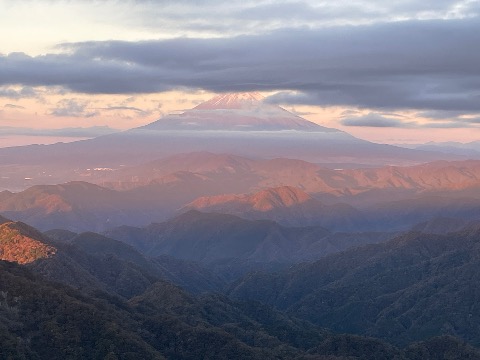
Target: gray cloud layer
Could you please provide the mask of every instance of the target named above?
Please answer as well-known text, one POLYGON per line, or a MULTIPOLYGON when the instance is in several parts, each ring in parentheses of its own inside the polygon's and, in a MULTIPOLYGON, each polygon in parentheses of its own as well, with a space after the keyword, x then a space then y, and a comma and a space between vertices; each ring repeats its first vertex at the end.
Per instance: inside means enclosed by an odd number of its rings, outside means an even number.
MULTIPOLYGON (((291 27, 319 28, 323 26, 353 24, 357 25, 369 23, 395 21, 399 19, 440 19, 468 17, 478 13, 478 2, 468 0, 425 0, 421 1, 401 0, 387 2, 383 0, 351 0, 347 2, 307 0, 232 0, 228 1, 210 0, 180 0, 176 1, 166 0, 125 0, 121 1, 59 0, 48 0, 52 4, 81 4, 92 7, 97 11, 101 10, 103 22, 121 23, 135 29, 141 29, 164 34, 176 33, 182 36, 195 34, 228 36, 244 34, 258 34, 282 28, 287 24, 291 27)), ((15 3, 22 2, 35 2, 35 0, 16 0, 15 3)), ((14 0, 3 0, 12 4, 14 0)))
MULTIPOLYGON (((384 128, 382 127, 395 128, 463 128, 476 127, 475 125, 480 123, 480 117, 464 117, 456 116, 437 118, 430 118, 431 121, 424 123, 412 120, 396 114, 380 113, 375 113, 371 112, 365 115, 358 115, 354 112, 351 114, 346 114, 340 122, 343 126, 358 127, 369 127, 384 128)), ((446 111, 446 114, 450 114, 453 112, 446 111)))
POLYGON ((319 29, 297 29, 276 31, 268 34, 211 39, 195 39, 181 38, 158 41, 126 42, 120 41, 92 42, 63 45, 64 53, 33 57, 18 53, 0 57, 0 86, 19 84, 27 87, 42 86, 62 86, 72 91, 95 94, 143 93, 158 92, 174 89, 204 89, 216 92, 264 90, 284 90, 269 101, 298 104, 353 106, 376 109, 417 109, 468 112, 480 112, 480 49, 478 42, 480 19, 476 18, 456 20, 410 21, 360 26, 348 26, 319 29))
POLYGON ((88 109, 88 102, 84 102, 73 99, 61 99, 58 103, 56 108, 52 109, 50 114, 55 116, 62 117, 94 117, 97 113, 88 109))
POLYGON ((405 122, 396 118, 389 117, 374 113, 370 113, 364 116, 352 117, 346 118, 341 121, 342 125, 347 126, 370 127, 403 127, 401 128, 410 127, 416 127, 416 124, 411 122, 405 122))
POLYGON ((0 136, 8 136, 13 135, 17 136, 21 135, 28 136, 46 136, 69 137, 95 137, 110 134, 121 131, 119 130, 113 129, 107 126, 94 126, 83 128, 79 127, 75 128, 46 129, 39 129, 16 127, 0 127, 0 136))
POLYGON ((1 87, 0 90, 0 97, 3 97, 17 100, 23 98, 30 98, 35 97, 38 95, 37 93, 33 88, 29 87, 24 87, 18 90, 7 87, 1 87))

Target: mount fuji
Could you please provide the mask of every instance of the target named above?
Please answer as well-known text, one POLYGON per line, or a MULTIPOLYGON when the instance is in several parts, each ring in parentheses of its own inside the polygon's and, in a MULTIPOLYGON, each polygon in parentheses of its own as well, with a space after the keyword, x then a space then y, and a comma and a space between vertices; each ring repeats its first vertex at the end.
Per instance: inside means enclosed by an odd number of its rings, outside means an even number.
POLYGON ((141 128, 151 130, 211 130, 234 131, 270 131, 293 130, 302 131, 335 132, 339 130, 321 126, 295 115, 280 107, 266 103, 264 97, 258 93, 231 93, 219 95, 189 110, 177 115, 170 115, 141 128))
POLYGON ((349 163, 375 165, 395 164, 400 165, 407 165, 448 158, 453 159, 450 155, 407 149, 389 145, 372 143, 355 137, 341 130, 325 127, 307 120, 280 107, 266 102, 264 97, 258 93, 229 93, 219 95, 180 114, 169 115, 147 125, 119 134, 113 134, 110 138, 126 137, 131 139, 132 136, 143 137, 143 146, 150 141, 155 143, 157 149, 163 148, 169 156, 175 153, 205 151, 220 153, 226 153, 250 157, 276 158, 280 157, 293 158, 319 163, 349 163))

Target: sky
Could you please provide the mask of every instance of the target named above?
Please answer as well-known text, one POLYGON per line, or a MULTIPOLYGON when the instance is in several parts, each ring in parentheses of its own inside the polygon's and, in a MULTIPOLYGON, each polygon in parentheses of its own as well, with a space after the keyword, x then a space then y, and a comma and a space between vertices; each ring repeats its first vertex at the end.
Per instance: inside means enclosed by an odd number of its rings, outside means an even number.
POLYGON ((144 125, 170 113, 188 109, 218 93, 256 90, 266 96, 268 101, 322 125, 341 129, 364 139, 385 143, 418 143, 432 141, 468 141, 480 140, 480 0, 370 1, 300 1, 136 0, 0 0, 0 146, 89 137, 144 125))

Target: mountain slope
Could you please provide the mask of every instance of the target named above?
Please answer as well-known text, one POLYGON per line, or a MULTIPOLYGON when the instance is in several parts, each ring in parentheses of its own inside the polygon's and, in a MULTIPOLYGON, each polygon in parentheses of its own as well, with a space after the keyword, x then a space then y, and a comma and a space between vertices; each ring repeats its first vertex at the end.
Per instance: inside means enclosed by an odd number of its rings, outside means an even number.
POLYGON ((430 234, 444 234, 454 232, 458 232, 470 225, 472 225, 476 222, 472 222, 465 219, 457 218, 437 217, 425 222, 420 223, 416 225, 412 228, 412 231, 425 233, 430 234))
POLYGON ((436 360, 445 356, 453 360, 480 360, 480 353, 472 347, 453 338, 436 338, 412 345, 403 350, 375 339, 345 334, 336 335, 305 322, 287 316, 266 306, 255 303, 240 303, 218 295, 193 297, 167 282, 156 282, 142 294, 127 302, 100 292, 88 295, 63 285, 49 282, 16 264, 0 261, 0 338, 2 345, 2 357, 18 359, 122 359, 192 359, 197 358, 230 359, 325 359, 352 360, 359 359, 400 360, 436 360))
MULTIPOLYGON (((299 359, 309 358, 325 359, 363 359, 374 354, 379 359, 409 360, 425 354, 424 360, 438 359, 427 352, 432 348, 431 343, 422 343, 403 351, 377 340, 346 335, 334 335, 305 322, 290 318, 267 307, 252 303, 246 304, 237 303, 220 296, 194 298, 168 283, 159 282, 155 284, 142 295, 127 302, 109 297, 101 293, 88 296, 68 287, 46 281, 15 264, 0 261, 0 338, 2 345, 2 358, 27 359, 139 359, 188 359, 201 358, 224 359, 299 359)), ((444 353, 456 351, 457 356, 451 359, 479 359, 478 351, 453 339, 437 339, 444 353)))
POLYGON ((30 268, 51 280, 69 285, 90 293, 100 290, 127 298, 140 294, 157 281, 164 280, 172 281, 188 291, 195 293, 201 293, 207 291, 218 291, 225 286, 225 282, 208 270, 199 265, 167 257, 153 258, 147 258, 132 247, 126 244, 95 233, 81 233, 68 240, 68 244, 62 241, 56 241, 56 254, 46 259, 41 259, 30 264, 30 268))
MULTIPOLYGON (((292 359, 315 358, 364 359, 369 358, 406 360, 411 359, 437 359, 448 354, 450 359, 480 359, 480 352, 468 345, 450 337, 435 338, 400 349, 376 339, 349 335, 337 335, 254 302, 240 303, 221 295, 194 296, 156 276, 154 264, 127 245, 97 234, 83 233, 68 239, 69 244, 57 243, 55 254, 48 258, 38 259, 28 265, 29 269, 77 287, 78 282, 67 274, 90 275, 93 288, 83 288, 89 292, 80 292, 57 282, 52 283, 15 264, 0 261, 0 336, 3 356, 21 359, 52 359, 75 358, 90 359, 124 357, 151 359, 173 358, 184 359, 203 357, 237 359, 292 359), (128 302, 115 294, 131 298, 128 302)), ((465 229, 463 236, 452 234, 455 244, 447 237, 437 237, 439 244, 423 244, 412 235, 393 241, 393 249, 408 250, 414 254, 413 260, 435 258, 430 267, 441 276, 444 263, 435 264, 436 259, 447 253, 450 268, 458 269, 466 254, 477 260, 479 227, 465 229), (461 258, 452 249, 464 252, 461 258)), ((475 304, 475 296, 460 300, 455 290, 467 286, 472 292, 477 279, 471 271, 479 265, 473 264, 454 276, 461 284, 440 281, 450 287, 432 295, 475 304)), ((362 291, 374 297, 383 292, 388 294, 384 287, 378 287, 373 291, 364 286, 368 283, 361 283, 353 291, 351 284, 334 296, 349 298, 352 290, 360 301, 362 291)), ((401 256, 397 261, 398 269, 390 276, 402 282, 385 279, 390 289, 419 278, 406 271, 404 280, 399 276, 404 270, 401 256)), ((366 255, 356 249, 357 261, 349 261, 348 268, 355 269, 369 257, 375 258, 375 246, 370 246, 366 255)), ((332 271, 323 273, 313 281, 323 281, 322 276, 336 276, 342 263, 334 261, 332 271)), ((443 307, 439 306, 418 318, 422 320, 442 313, 443 307)), ((19 224, 21 230, 31 236, 42 237, 37 231, 23 224, 19 224)), ((291 267, 291 271, 303 268, 298 279, 309 274, 308 267, 319 263, 291 267)), ((316 309, 309 298, 302 298, 303 310, 316 309)), ((356 326, 359 317, 350 314, 347 319, 351 326, 356 326)), ((329 312, 316 313, 312 320, 332 316, 329 312)), ((478 320, 469 306, 471 324, 477 324, 478 320)), ((457 335, 465 337, 462 326, 455 325, 457 335)), ((410 266, 412 261, 411 254, 403 254, 410 266)), ((427 331, 419 334, 428 339, 433 332, 427 331)), ((393 326, 398 338, 403 338, 397 327, 393 326)), ((266 291, 267 287, 257 288, 257 294, 266 291)), ((377 264, 373 264, 374 275, 379 271, 377 264)), ((298 289, 299 281, 288 283, 298 289)), ((379 324, 391 329, 393 323, 379 324)), ((289 301, 286 292, 281 301, 289 301)), ((415 302, 395 303, 404 306, 415 302)), ((341 312, 332 317, 337 320, 341 312)), ((371 262, 367 262, 367 269, 371 267, 371 262)), ((460 314, 452 312, 458 319, 460 314)))
POLYGON ((339 130, 324 127, 297 116, 277 106, 265 103, 263 96, 257 93, 230 93, 217 96, 178 115, 170 115, 140 128, 148 130, 168 130, 185 131, 192 130, 197 131, 201 130, 244 131, 274 131, 287 130, 329 132, 339 132, 339 130))
POLYGON ((0 225, 0 260, 5 260, 22 264, 30 263, 43 258, 49 258, 55 255, 57 250, 48 239, 35 229, 23 223, 17 222, 12 222, 5 219, 4 223, 0 225))
POLYGON ((92 298, 70 288, 49 282, 33 274, 25 268, 12 263, 0 262, 0 286, 2 290, 0 302, 0 337, 2 345, 2 358, 25 359, 59 359, 74 358, 92 359, 133 355, 146 359, 164 359, 160 351, 156 350, 134 331, 137 325, 134 319, 122 308, 96 298, 92 298))
POLYGON ((253 219, 272 219, 287 225, 319 225, 342 231, 390 231, 405 230, 418 223, 439 216, 457 218, 475 219, 480 212, 480 161, 438 162, 408 167, 387 167, 350 170, 330 169, 300 160, 284 159, 252 159, 231 155, 202 152, 177 155, 134 167, 123 167, 97 179, 104 187, 84 182, 71 182, 66 184, 34 186, 18 193, 2 192, 0 198, 0 212, 8 218, 26 222, 44 230, 61 227, 75 232, 100 231, 120 225, 141 226, 171 218, 181 208, 200 197, 205 198, 193 204, 192 208, 230 213, 253 219), (283 191, 288 198, 287 187, 301 189, 305 194, 292 196, 311 196, 311 200, 296 200, 299 206, 288 206, 277 192, 283 191), (350 206, 360 209, 361 214, 350 206), (223 194, 238 194, 229 197, 223 194))
MULTIPOLYGON (((168 280, 193 293, 201 293, 207 291, 220 291, 226 284, 220 277, 198 264, 180 260, 165 256, 154 258, 147 258, 132 247, 119 241, 94 233, 85 233, 77 234, 69 232, 61 232, 68 237, 61 236, 51 238, 24 223, 8 221, 0 226, 0 259, 21 264, 26 264, 29 268, 51 280, 81 289, 87 292, 104 291, 127 298, 138 295, 155 282, 161 280, 168 280)), ((55 230, 53 234, 59 234, 55 230)))
MULTIPOLYGON (((475 196, 468 196, 461 193, 457 194, 447 194, 443 196, 428 195, 420 196, 409 199, 387 202, 372 206, 362 212, 369 221, 373 228, 379 231, 387 229, 400 231, 405 230, 421 222, 429 222, 436 218, 448 218, 453 219, 458 222, 464 221, 468 222, 480 219, 480 199, 475 196)), ((444 230, 449 230, 446 226, 444 230)))
POLYGON ((124 224, 137 225, 145 225, 153 221, 164 219, 180 206, 190 201, 202 193, 208 193, 207 188, 214 188, 213 183, 201 184, 197 190, 192 186, 195 180, 186 177, 171 182, 161 183, 154 183, 124 192, 116 191, 85 182, 73 182, 56 185, 37 185, 17 193, 11 193, 0 201, 0 212, 10 218, 26 222, 44 231, 57 228, 61 228, 75 232, 92 231, 102 231, 108 228, 124 224), (182 188, 188 188, 192 188, 191 193, 186 192, 183 196, 177 194, 177 190, 181 193, 182 188))
POLYGON ((325 205, 300 189, 289 186, 283 186, 274 188, 268 188, 252 194, 234 195, 220 195, 209 197, 202 197, 197 199, 184 207, 180 212, 192 209, 207 212, 225 213, 239 216, 248 219, 266 219, 275 221, 288 226, 322 226, 331 230, 347 231, 353 229, 368 228, 366 221, 358 210, 346 204, 325 205))
POLYGON ((238 260, 262 263, 274 262, 287 263, 315 259, 346 248, 360 244, 384 241, 393 235, 388 233, 332 233, 322 227, 284 227, 275 222, 266 220, 247 220, 232 215, 212 213, 203 213, 191 210, 163 223, 152 224, 144 228, 140 228, 124 226, 107 231, 105 235, 132 245, 148 256, 154 256, 165 254, 182 259, 197 261, 207 264, 213 264, 219 262, 238 260))
POLYGON ((26 222, 43 230, 62 227, 75 231, 102 229, 109 221, 122 223, 128 219, 130 210, 122 210, 126 204, 132 204, 121 193, 85 182, 71 182, 66 184, 54 185, 39 185, 31 187, 24 191, 17 193, 11 193, 0 202, 0 212, 13 219, 26 222))
POLYGON ((458 336, 475 344, 480 344, 480 333, 476 324, 480 321, 480 314, 477 310, 476 301, 478 295, 480 247, 479 242, 480 234, 478 225, 460 232, 441 235, 411 233, 386 243, 362 247, 329 256, 314 263, 301 265, 277 274, 251 274, 236 283, 228 293, 235 298, 256 300, 271 304, 293 315, 310 320, 317 324, 342 332, 347 332, 379 337, 398 344, 403 344, 437 335, 448 334, 458 336))

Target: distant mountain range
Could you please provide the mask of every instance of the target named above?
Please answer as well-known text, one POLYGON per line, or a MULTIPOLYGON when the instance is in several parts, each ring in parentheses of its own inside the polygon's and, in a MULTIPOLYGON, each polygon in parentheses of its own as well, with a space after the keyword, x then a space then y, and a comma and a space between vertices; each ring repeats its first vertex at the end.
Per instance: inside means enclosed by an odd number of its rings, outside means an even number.
POLYGON ((368 224, 360 211, 347 204, 326 205, 298 188, 287 186, 268 188, 252 194, 232 195, 220 195, 208 197, 201 197, 190 203, 180 210, 181 212, 192 209, 209 212, 232 214, 249 219, 266 219, 273 220, 285 225, 294 226, 322 226, 331 229, 346 231, 354 229, 368 228, 368 224))
POLYGON ((0 215, 29 223, 43 230, 62 227, 76 232, 89 231, 101 231, 122 225, 143 226, 168 219, 181 212, 193 209, 210 212, 225 212, 249 219, 270 219, 289 226, 321 226, 338 231, 391 231, 404 230, 435 217, 447 217, 474 220, 480 216, 480 161, 435 162, 407 167, 388 167, 361 169, 330 169, 300 160, 282 159, 260 160, 228 155, 201 152, 177 155, 132 167, 122 167, 117 170, 92 170, 83 174, 82 178, 97 182, 100 186, 83 181, 56 185, 38 185, 16 193, 8 191, 0 192, 0 215))
POLYGON ((440 152, 462 156, 465 156, 471 159, 480 159, 480 141, 474 141, 469 143, 451 142, 430 142, 423 144, 402 144, 398 146, 407 148, 420 150, 440 152))
POLYGON ((333 233, 321 227, 288 227, 282 226, 275 222, 266 220, 246 220, 232 215, 209 213, 203 213, 192 210, 163 223, 152 224, 144 228, 140 228, 124 226, 113 229, 104 233, 109 237, 117 239, 133 246, 141 252, 150 256, 167 255, 187 260, 196 261, 206 264, 212 264, 233 259, 239 259, 250 262, 263 263, 275 262, 287 264, 304 260, 317 259, 330 253, 337 252, 356 245, 385 241, 395 235, 391 233, 333 233))

